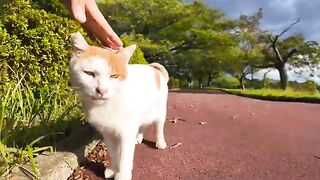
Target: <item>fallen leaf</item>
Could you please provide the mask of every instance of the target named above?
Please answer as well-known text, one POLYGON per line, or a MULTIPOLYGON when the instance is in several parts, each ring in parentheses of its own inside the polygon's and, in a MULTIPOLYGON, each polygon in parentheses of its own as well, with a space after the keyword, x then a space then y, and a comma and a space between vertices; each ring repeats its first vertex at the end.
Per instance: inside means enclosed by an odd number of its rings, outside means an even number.
POLYGON ((238 114, 231 117, 232 119, 236 119, 240 116, 238 114))
POLYGON ((207 122, 200 122, 197 124, 203 125, 207 124, 207 122))
POLYGON ((172 119, 168 121, 171 123, 177 123, 177 120, 176 119, 172 119))
POLYGON ((177 121, 186 121, 186 120, 179 117, 166 117, 166 121, 167 120, 172 123, 177 123, 177 121))
POLYGON ((179 142, 174 144, 170 147, 168 148, 171 149, 172 149, 182 145, 183 144, 179 142))

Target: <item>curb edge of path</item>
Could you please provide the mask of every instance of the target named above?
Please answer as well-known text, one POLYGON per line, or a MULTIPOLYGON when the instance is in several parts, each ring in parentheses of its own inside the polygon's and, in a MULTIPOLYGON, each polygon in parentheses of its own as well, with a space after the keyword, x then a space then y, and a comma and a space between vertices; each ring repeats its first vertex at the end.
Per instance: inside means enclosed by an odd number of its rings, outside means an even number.
MULTIPOLYGON (((86 157, 90 151, 94 149, 99 142, 100 136, 91 126, 87 125, 80 129, 75 131, 67 138, 58 144, 55 152, 51 153, 46 151, 41 154, 35 158, 38 165, 39 179, 48 180, 66 180, 82 162, 84 162, 86 157)), ((31 163, 28 163, 14 168, 11 174, 8 178, 10 180, 22 180, 33 179, 37 178, 33 174, 33 169, 31 163)))

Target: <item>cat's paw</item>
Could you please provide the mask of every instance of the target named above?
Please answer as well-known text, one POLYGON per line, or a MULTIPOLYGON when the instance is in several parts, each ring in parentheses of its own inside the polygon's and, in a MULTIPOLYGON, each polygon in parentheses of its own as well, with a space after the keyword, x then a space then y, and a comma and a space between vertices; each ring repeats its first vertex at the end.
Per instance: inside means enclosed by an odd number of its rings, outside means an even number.
POLYGON ((157 141, 156 143, 156 147, 159 149, 164 149, 168 146, 167 145, 165 141, 157 141))
POLYGON ((132 174, 130 173, 117 173, 115 176, 114 180, 131 180, 132 176, 132 174))
POLYGON ((138 134, 136 140, 136 144, 141 144, 143 140, 143 135, 142 134, 138 134))
POLYGON ((111 178, 115 177, 115 173, 112 169, 106 168, 104 172, 105 179, 106 178, 111 178))

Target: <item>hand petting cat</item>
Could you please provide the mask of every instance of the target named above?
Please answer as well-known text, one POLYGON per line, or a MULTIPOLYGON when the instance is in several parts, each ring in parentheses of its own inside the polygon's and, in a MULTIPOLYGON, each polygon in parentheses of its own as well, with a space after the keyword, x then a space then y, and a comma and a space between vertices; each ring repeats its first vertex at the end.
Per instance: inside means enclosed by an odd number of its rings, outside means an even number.
POLYGON ((88 33, 88 34, 92 39, 97 38, 104 46, 109 47, 115 49, 121 49, 123 45, 122 41, 121 40, 106 20, 100 11, 97 5, 95 0, 64 0, 64 3, 67 8, 71 13, 75 19, 76 20, 81 23, 84 28, 88 33))

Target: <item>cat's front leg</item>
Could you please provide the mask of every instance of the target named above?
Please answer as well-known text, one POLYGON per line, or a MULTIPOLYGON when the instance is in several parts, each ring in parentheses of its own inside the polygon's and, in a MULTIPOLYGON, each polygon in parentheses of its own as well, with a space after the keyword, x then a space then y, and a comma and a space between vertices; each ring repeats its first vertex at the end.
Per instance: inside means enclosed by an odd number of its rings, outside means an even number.
POLYGON ((105 135, 104 136, 104 140, 107 147, 108 154, 111 159, 110 167, 105 169, 104 174, 106 179, 107 178, 113 178, 119 170, 120 149, 120 139, 117 138, 113 136, 105 135))
POLYGON ((121 153, 120 153, 119 172, 116 174, 115 179, 116 180, 131 180, 132 176, 133 161, 136 139, 134 135, 134 133, 130 134, 132 135, 127 134, 121 138, 120 149, 121 153))

